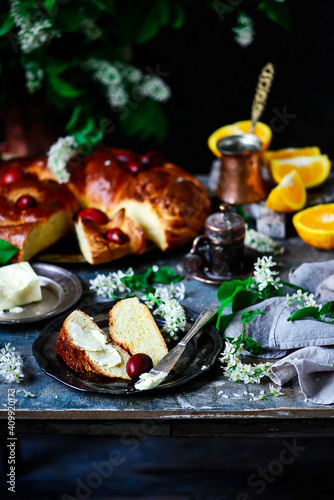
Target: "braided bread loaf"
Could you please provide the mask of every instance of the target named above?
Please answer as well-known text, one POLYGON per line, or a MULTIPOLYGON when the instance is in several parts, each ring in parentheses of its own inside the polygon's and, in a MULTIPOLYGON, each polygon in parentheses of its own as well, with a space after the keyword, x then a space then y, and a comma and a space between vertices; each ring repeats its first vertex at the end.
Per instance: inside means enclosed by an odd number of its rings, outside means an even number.
POLYGON ((104 212, 108 218, 102 222, 107 225, 105 229, 116 226, 109 223, 116 215, 122 223, 126 237, 123 242, 107 241, 110 251, 104 246, 104 256, 102 261, 99 257, 102 251, 94 247, 97 233, 100 244, 104 234, 103 224, 95 221, 95 225, 83 223, 84 213, 80 211, 75 222, 80 246, 89 250, 83 253, 87 260, 93 264, 119 258, 128 253, 140 253, 144 249, 146 240, 150 240, 163 251, 181 246, 190 241, 202 230, 204 222, 210 211, 210 201, 201 183, 192 175, 174 164, 165 162, 161 155, 140 157, 129 151, 111 148, 101 147, 94 153, 85 157, 76 157, 69 163, 70 179, 67 184, 58 184, 53 174, 47 167, 47 159, 43 157, 2 162, 0 166, 0 237, 19 247, 20 251, 15 260, 27 260, 62 237, 73 225, 73 218, 78 210, 90 207, 104 212), (36 200, 36 206, 24 209, 18 207, 18 198, 24 194, 29 194, 36 200), (13 171, 19 174, 13 182, 6 182, 6 175, 10 178, 13 171), (128 244, 120 253, 116 247, 124 245, 126 240, 128 244), (86 257, 90 254, 94 254, 94 258, 86 257), (138 236, 133 240, 134 232, 138 236))

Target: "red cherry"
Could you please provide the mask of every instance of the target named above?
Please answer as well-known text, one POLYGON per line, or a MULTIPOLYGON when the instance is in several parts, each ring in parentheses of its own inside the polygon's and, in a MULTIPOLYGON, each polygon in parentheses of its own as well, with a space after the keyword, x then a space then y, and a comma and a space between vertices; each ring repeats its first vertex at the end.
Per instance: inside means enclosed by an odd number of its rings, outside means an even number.
POLYGON ((21 170, 8 170, 2 175, 1 180, 1 184, 5 184, 15 182, 22 180, 25 176, 25 172, 21 170))
POLYGON ((121 229, 117 228, 111 228, 106 234, 106 238, 109 242, 121 245, 125 244, 128 240, 129 239, 127 235, 121 229))
POLYGON ((119 152, 115 153, 115 156, 118 161, 122 163, 126 163, 130 161, 131 160, 135 159, 137 155, 134 153, 129 152, 127 153, 122 152, 119 152))
POLYGON ((146 168, 151 168, 156 166, 160 166, 164 165, 165 161, 164 157, 160 152, 151 151, 141 156, 141 164, 146 168))
POLYGON ((140 161, 141 160, 135 159, 134 159, 127 162, 126 165, 127 168, 131 174, 135 175, 139 172, 143 170, 143 166, 140 161))
POLYGON ((30 195, 21 195, 16 202, 16 206, 22 210, 35 207, 37 205, 37 201, 30 195))
POLYGON ((153 367, 153 363, 151 358, 146 354, 142 353, 138 353, 130 357, 127 363, 126 368, 127 373, 131 379, 135 380, 139 378, 142 373, 149 372, 153 367))
POLYGON ((91 220, 99 224, 106 224, 109 220, 106 214, 100 210, 99 209, 91 208, 87 208, 80 211, 77 216, 77 219, 82 218, 91 220))

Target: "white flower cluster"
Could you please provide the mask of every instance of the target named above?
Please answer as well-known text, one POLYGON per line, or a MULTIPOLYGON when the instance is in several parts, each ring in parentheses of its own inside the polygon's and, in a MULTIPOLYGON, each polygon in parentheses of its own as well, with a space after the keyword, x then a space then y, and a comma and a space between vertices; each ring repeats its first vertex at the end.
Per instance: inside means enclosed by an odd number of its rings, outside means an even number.
POLYGON ((287 294, 286 297, 286 305, 289 307, 293 304, 295 303, 299 305, 299 308, 309 307, 313 306, 320 310, 322 306, 322 305, 317 303, 314 299, 314 294, 306 292, 303 293, 300 289, 297 292, 292 295, 287 294))
POLYGON ((23 367, 23 362, 22 358, 19 354, 15 352, 15 347, 10 347, 10 343, 5 344, 4 348, 0 349, 0 375, 6 380, 10 382, 14 382, 19 383, 24 376, 22 371, 23 367))
POLYGON ((73 136, 67 136, 63 138, 62 137, 58 138, 57 142, 51 146, 47 154, 48 156, 48 160, 47 165, 56 177, 59 183, 64 183, 69 181, 70 177, 70 173, 67 171, 66 166, 68 162, 75 154, 77 150, 78 146, 73 136))
POLYGON ((281 391, 281 387, 279 386, 276 387, 274 384, 269 384, 269 393, 265 393, 264 389, 263 391, 262 389, 259 396, 252 397, 254 401, 259 400, 266 400, 269 398, 276 397, 284 395, 283 391, 282 393, 281 391))
POLYGON ((149 294, 149 295, 145 302, 148 307, 152 310, 157 304, 158 308, 154 309, 153 314, 161 316, 165 322, 163 329, 163 332, 168 333, 170 337, 176 340, 178 339, 177 335, 178 331, 184 331, 186 324, 186 315, 183 307, 179 304, 178 300, 183 300, 185 297, 185 287, 183 283, 176 285, 172 283, 167 287, 161 287, 156 290, 155 294, 149 294))
POLYGON ((94 291, 100 296, 107 298, 113 298, 113 294, 119 293, 130 292, 130 291, 120 279, 127 276, 133 276, 134 272, 133 268, 129 267, 127 271, 124 272, 120 270, 116 272, 111 272, 107 275, 99 274, 94 279, 90 280, 90 290, 94 291))
POLYGON ((241 355, 245 353, 243 343, 239 347, 225 338, 225 348, 219 360, 224 366, 224 372, 231 381, 238 382, 242 382, 246 384, 253 383, 260 383, 260 379, 270 373, 271 366, 272 364, 268 362, 254 365, 243 363, 240 358, 241 355))
POLYGON ((250 45, 253 41, 255 32, 253 28, 253 23, 252 19, 242 12, 238 17, 237 21, 237 25, 233 28, 232 27, 232 32, 235 34, 234 39, 241 47, 246 47, 250 45))
POLYGON ((25 65, 25 68, 26 86, 29 92, 29 93, 33 93, 40 89, 41 87, 44 76, 44 72, 37 62, 31 61, 25 65))
POLYGON ((20 0, 11 0, 10 12, 15 24, 19 29, 18 34, 18 38, 22 51, 27 54, 31 53, 34 50, 39 48, 56 36, 60 36, 59 31, 52 29, 52 25, 49 19, 42 18, 42 12, 35 7, 34 10, 34 15, 28 16, 30 15, 23 16, 20 10, 20 0), (39 14, 41 20, 35 21, 36 14, 39 14))
POLYGON ((95 22, 90 19, 83 19, 81 23, 81 28, 84 33, 89 40, 95 40, 101 37, 103 33, 103 32, 95 23, 95 22))
POLYGON ((244 239, 245 246, 249 247, 262 253, 266 253, 281 254, 284 252, 284 248, 278 243, 268 236, 247 227, 246 226, 245 237, 245 241, 244 239))
POLYGON ((272 261, 272 256, 264 256, 262 259, 258 258, 257 261, 254 265, 254 269, 255 269, 253 277, 252 286, 256 288, 260 291, 264 290, 269 284, 276 289, 278 289, 283 286, 278 277, 274 278, 274 276, 280 274, 276 271, 274 271, 270 268, 275 267, 276 263, 272 261))
POLYGON ((165 102, 170 98, 171 94, 171 90, 163 80, 159 77, 146 75, 143 80, 138 89, 138 92, 145 97, 149 97, 157 101, 161 102, 165 102))
POLYGON ((141 70, 133 66, 118 61, 111 63, 106 60, 101 60, 94 58, 90 58, 82 65, 85 69, 93 72, 93 78, 106 87, 106 95, 109 103, 112 108, 121 109, 125 107, 129 101, 130 97, 128 90, 129 84, 132 89, 134 84, 138 94, 142 96, 149 97, 157 101, 164 102, 170 97, 171 93, 170 89, 162 79, 156 76, 146 75, 144 76, 141 70))

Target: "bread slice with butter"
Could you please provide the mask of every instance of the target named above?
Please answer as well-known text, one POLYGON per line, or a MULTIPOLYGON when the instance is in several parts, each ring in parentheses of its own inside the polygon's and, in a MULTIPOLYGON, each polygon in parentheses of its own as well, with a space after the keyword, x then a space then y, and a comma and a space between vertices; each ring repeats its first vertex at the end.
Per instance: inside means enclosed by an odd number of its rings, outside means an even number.
POLYGON ((129 358, 129 354, 119 346, 112 343, 109 338, 96 324, 88 315, 79 310, 75 310, 68 316, 64 322, 57 340, 56 348, 57 352, 68 366, 72 369, 78 372, 93 372, 108 377, 131 380, 126 371, 126 365, 129 358))
POLYGON ((41 289, 38 276, 28 262, 20 262, 22 263, 11 264, 0 268, 0 311, 9 310, 16 307, 39 301, 42 299, 41 289))
POLYGON ((139 302, 138 298, 125 299, 117 302, 109 312, 109 334, 113 342, 129 352, 132 355, 139 353, 144 353, 151 357, 154 366, 157 363, 168 353, 168 349, 158 327, 147 306, 139 302))

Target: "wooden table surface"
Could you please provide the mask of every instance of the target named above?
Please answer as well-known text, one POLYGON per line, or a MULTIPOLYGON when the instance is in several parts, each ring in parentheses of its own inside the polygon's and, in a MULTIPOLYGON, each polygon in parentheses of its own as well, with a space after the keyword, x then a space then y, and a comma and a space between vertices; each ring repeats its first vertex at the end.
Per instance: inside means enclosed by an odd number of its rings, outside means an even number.
MULTIPOLYGON (((2 406, 0 412, 0 429, 3 433, 7 427, 7 398, 8 388, 13 387, 17 390, 24 389, 37 394, 34 398, 24 396, 23 391, 16 395, 16 432, 111 434, 144 432, 155 435, 196 436, 287 435, 291 433, 305 435, 334 435, 334 406, 322 406, 305 401, 296 380, 283 387, 284 396, 263 400, 251 400, 264 389, 268 393, 269 383, 262 379, 261 384, 245 385, 231 382, 224 378, 222 369, 219 364, 210 371, 173 390, 122 395, 98 394, 83 392, 68 387, 48 376, 41 371, 32 353, 32 343, 49 322, 22 325, 1 325, 1 346, 10 342, 24 358, 24 380, 19 384, 1 383, 0 388, 2 406)), ((169 266, 182 273, 182 260, 189 247, 175 251, 164 253, 157 251, 111 264, 95 267, 85 264, 62 265, 78 276, 83 286, 83 294, 77 306, 83 308, 93 302, 104 301, 89 289, 89 281, 98 273, 104 273, 133 266, 136 272, 141 272, 153 264, 169 266)), ((319 251, 306 245, 296 236, 285 241, 285 254, 274 258, 281 266, 281 278, 286 280, 288 271, 303 262, 322 261, 334 258, 334 252, 319 251)), ((198 312, 207 307, 218 307, 217 292, 218 286, 205 284, 186 276, 184 282, 188 293, 182 304, 198 312)))

